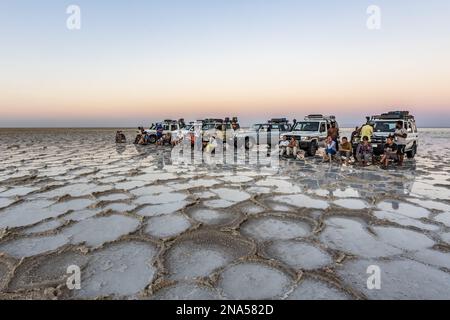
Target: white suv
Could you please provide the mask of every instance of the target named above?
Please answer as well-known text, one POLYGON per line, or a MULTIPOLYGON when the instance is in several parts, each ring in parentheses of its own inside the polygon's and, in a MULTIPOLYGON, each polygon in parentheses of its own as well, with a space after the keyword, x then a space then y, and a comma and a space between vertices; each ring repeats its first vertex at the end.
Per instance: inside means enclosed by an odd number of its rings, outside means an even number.
POLYGON ((299 148, 305 150, 309 156, 314 156, 319 147, 323 147, 325 145, 325 141, 327 137, 328 131, 332 123, 336 123, 336 128, 339 128, 338 124, 336 120, 335 116, 324 116, 320 114, 313 114, 305 117, 303 121, 296 122, 293 126, 291 132, 288 132, 281 135, 281 140, 285 135, 288 141, 294 136, 299 143, 299 148))
MULTIPOLYGON (((378 115, 370 116, 369 122, 373 125, 373 136, 371 140, 372 145, 375 155, 380 155, 384 153, 384 146, 387 137, 395 133, 397 121, 401 121, 403 124, 403 128, 407 129, 407 134, 405 152, 408 158, 414 158, 417 152, 418 146, 419 145, 418 132, 414 116, 410 115, 408 111, 392 111, 378 115)), ((359 142, 360 137, 356 137, 353 142, 354 148, 359 142)))

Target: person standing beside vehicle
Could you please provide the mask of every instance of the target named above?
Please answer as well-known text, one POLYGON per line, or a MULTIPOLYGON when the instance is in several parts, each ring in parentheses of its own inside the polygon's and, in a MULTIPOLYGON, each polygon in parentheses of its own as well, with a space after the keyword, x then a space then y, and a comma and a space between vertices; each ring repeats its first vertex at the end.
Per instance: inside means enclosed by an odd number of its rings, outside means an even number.
POLYGON ((368 142, 371 142, 371 139, 373 135, 373 127, 369 120, 367 120, 367 123, 361 127, 360 132, 360 136, 362 137, 366 137, 368 138, 368 142))
POLYGON ((396 141, 397 147, 398 161, 398 165, 401 166, 403 165, 405 151, 406 145, 407 131, 404 127, 402 121, 398 121, 396 124, 396 129, 394 135, 396 141))

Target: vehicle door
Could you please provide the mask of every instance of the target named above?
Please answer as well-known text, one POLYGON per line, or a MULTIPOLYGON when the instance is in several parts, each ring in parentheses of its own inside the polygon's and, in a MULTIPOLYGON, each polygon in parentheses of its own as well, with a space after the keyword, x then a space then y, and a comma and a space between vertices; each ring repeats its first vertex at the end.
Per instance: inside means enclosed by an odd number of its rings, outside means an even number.
POLYGON ((328 130, 331 126, 326 122, 325 121, 321 121, 319 124, 319 142, 322 142, 326 140, 327 136, 328 130))
POLYGON ((406 145, 406 149, 409 150, 412 148, 417 137, 417 133, 414 131, 416 131, 412 124, 412 122, 408 121, 404 123, 405 124, 407 132, 406 145))
POLYGON ((270 129, 268 135, 268 141, 271 141, 272 135, 274 135, 274 139, 275 137, 276 141, 279 141, 280 137, 280 128, 279 124, 273 124, 269 127, 270 129))
POLYGON ((258 131, 257 138, 257 143, 260 144, 260 143, 265 144, 269 141, 269 133, 270 135, 269 125, 267 124, 262 124, 258 131))

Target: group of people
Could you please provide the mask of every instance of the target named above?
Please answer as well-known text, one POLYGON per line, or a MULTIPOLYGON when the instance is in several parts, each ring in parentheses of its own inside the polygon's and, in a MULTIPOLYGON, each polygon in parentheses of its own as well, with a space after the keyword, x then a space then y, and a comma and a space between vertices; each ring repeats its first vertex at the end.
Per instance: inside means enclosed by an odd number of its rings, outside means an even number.
MULTIPOLYGON (((358 126, 352 134, 350 142, 347 137, 343 137, 340 141, 338 140, 339 134, 339 130, 333 122, 328 130, 323 157, 323 161, 330 161, 334 159, 339 161, 343 164, 349 165, 353 158, 357 164, 364 166, 374 164, 375 160, 373 146, 372 148, 371 139, 373 135, 373 126, 369 121, 359 129, 358 126), (357 136, 361 136, 361 139, 354 153, 351 141, 357 136)), ((393 135, 388 136, 386 140, 380 162, 383 167, 387 167, 390 162, 396 162, 398 166, 402 166, 404 161, 407 133, 406 129, 404 129, 402 121, 398 121, 393 135)), ((304 151, 299 149, 299 143, 294 136, 289 141, 284 135, 279 145, 281 156, 293 157, 298 159, 303 160, 305 155, 304 151)))
MULTIPOLYGON (((395 162, 401 167, 403 164, 405 154, 407 131, 403 126, 403 122, 398 120, 394 133, 386 138, 386 142, 383 147, 383 153, 380 162, 383 167, 387 167, 390 162, 395 162)), ((363 137, 357 147, 354 155, 357 163, 363 166, 369 165, 374 163, 374 151, 371 143, 371 139, 373 135, 373 125, 368 121, 365 125, 360 128, 356 128, 352 135, 352 141, 355 136, 363 137)), ((330 160, 337 155, 341 162, 349 163, 353 154, 353 149, 351 144, 345 136, 338 145, 331 134, 329 135, 326 142, 324 160, 330 160)))
POLYGON ((154 143, 157 145, 161 145, 170 144, 172 140, 171 135, 172 134, 168 133, 164 134, 163 130, 163 126, 161 124, 157 124, 155 130, 156 128, 156 136, 155 134, 151 134, 142 127, 138 127, 138 133, 135 139, 134 144, 145 145, 154 143))

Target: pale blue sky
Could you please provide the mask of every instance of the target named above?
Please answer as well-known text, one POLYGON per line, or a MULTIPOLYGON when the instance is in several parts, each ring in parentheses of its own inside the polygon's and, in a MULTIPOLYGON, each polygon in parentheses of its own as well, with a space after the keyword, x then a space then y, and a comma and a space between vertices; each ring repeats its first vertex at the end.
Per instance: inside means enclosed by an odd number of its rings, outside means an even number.
POLYGON ((0 126, 131 126, 166 117, 198 118, 202 116, 239 115, 248 123, 275 116, 300 117, 311 111, 333 112, 347 125, 359 124, 367 113, 384 111, 392 105, 411 108, 423 126, 447 126, 450 119, 450 95, 447 91, 450 78, 450 0, 414 1, 387 1, 213 0, 90 1, 20 0, 1 0, 0 5, 0 126), (79 5, 82 11, 82 27, 80 31, 67 31, 65 10, 69 4, 79 5), (382 30, 372 32, 366 28, 366 8, 373 3, 382 9, 382 30))

